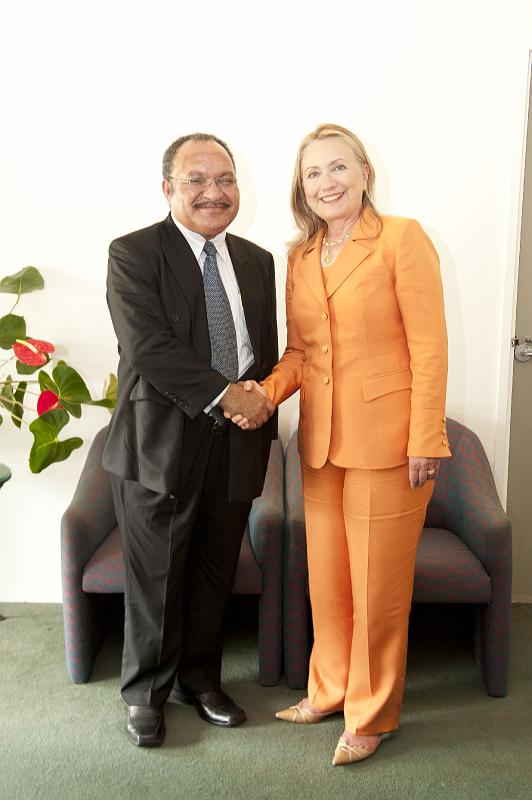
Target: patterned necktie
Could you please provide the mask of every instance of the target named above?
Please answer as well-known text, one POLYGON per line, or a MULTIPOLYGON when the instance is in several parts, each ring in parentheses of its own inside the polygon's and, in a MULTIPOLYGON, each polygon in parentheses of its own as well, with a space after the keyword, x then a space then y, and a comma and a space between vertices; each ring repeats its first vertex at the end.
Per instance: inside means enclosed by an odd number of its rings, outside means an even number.
MULTIPOLYGON (((203 271, 204 288, 211 349, 211 366, 227 378, 229 382, 236 382, 239 376, 238 353, 235 326, 228 298, 219 273, 217 261, 216 249, 212 242, 207 240, 203 249, 205 256, 203 271)), ((220 422, 225 420, 222 410, 216 406, 211 410, 211 414, 220 422)))

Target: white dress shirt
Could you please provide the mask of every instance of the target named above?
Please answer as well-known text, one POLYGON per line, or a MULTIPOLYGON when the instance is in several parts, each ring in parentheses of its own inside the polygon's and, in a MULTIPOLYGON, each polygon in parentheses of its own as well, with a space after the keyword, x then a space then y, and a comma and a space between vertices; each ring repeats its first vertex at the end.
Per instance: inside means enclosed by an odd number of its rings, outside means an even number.
MULTIPOLYGON (((222 282, 228 298, 235 327, 238 355, 239 377, 243 375, 254 362, 254 355, 247 327, 238 284, 227 246, 226 239, 226 232, 223 231, 210 240, 216 249, 218 268, 222 282)), ((173 221, 185 238, 192 250, 199 264, 202 274, 206 256, 203 250, 206 239, 200 234, 190 230, 181 223, 171 214, 173 221)), ((206 414, 217 404, 227 390, 229 385, 203 410, 206 414)))

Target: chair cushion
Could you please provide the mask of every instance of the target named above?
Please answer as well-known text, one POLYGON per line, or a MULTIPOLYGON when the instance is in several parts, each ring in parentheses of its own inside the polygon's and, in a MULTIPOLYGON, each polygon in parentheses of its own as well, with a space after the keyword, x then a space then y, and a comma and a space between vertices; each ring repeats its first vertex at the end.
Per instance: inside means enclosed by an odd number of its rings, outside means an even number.
MULTIPOLYGON (((491 580, 481 563, 458 536, 447 530, 436 528, 423 528, 417 550, 414 585, 413 602, 454 603, 491 603, 491 580)), ((308 578, 305 585, 305 595, 309 596, 308 578)))
POLYGON ((441 528, 424 528, 418 545, 416 560, 413 601, 418 602, 491 603, 491 580, 481 563, 457 535, 441 528))
MULTIPOLYGON (((115 527, 89 560, 83 571, 82 582, 83 591, 91 593, 124 593, 125 578, 122 539, 119 528, 115 527)), ((263 586, 262 571, 252 551, 248 527, 246 526, 233 589, 233 593, 240 594, 262 594, 263 586)))

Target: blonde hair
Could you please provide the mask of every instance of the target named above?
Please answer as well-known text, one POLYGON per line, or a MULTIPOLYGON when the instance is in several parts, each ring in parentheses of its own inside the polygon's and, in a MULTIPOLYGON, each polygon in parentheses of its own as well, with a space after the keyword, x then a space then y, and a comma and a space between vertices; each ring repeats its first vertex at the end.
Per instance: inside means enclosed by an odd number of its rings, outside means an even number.
POLYGON ((315 237, 319 230, 324 227, 324 222, 311 209, 306 200, 303 184, 301 166, 303 156, 306 149, 311 142, 325 139, 331 137, 337 137, 346 143, 351 149, 362 168, 367 167, 368 173, 367 186, 362 195, 362 213, 366 211, 372 214, 378 224, 378 236, 382 228, 382 220, 373 203, 374 193, 375 171, 360 139, 349 130, 341 126, 329 123, 320 125, 303 139, 298 149, 291 190, 291 207, 295 223, 299 233, 289 244, 289 253, 293 252, 296 248, 315 237))

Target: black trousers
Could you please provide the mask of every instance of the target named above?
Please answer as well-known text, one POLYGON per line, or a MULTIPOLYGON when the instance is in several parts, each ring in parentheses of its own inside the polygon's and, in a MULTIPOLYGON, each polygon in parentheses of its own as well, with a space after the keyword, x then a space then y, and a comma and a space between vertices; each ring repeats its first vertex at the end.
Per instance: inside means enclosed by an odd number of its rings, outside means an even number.
POLYGON ((212 418, 201 415, 199 419, 187 422, 184 438, 179 496, 157 494, 134 482, 112 477, 113 494, 118 522, 123 534, 126 582, 125 591, 125 622, 122 670, 122 696, 129 705, 162 705, 168 697, 177 678, 183 687, 195 693, 219 689, 223 641, 223 620, 233 583, 243 535, 252 502, 228 503, 229 452, 229 424, 219 427, 212 418))

